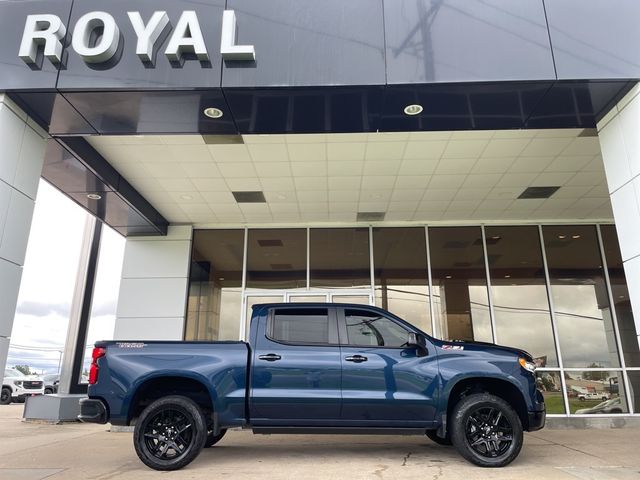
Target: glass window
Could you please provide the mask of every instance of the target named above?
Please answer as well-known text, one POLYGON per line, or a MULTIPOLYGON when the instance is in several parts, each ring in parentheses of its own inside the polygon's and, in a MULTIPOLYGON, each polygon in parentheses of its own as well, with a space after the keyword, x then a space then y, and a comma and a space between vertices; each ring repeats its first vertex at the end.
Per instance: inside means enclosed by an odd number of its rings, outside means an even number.
POLYGON ((440 227, 428 229, 432 270, 434 313, 438 330, 436 334, 442 339, 472 340, 492 342, 491 322, 490 318, 482 236, 480 227, 440 227))
POLYGON ((429 305, 428 270, 426 246, 425 228, 373 228, 374 275, 376 299, 376 305, 390 311, 428 333, 432 333, 429 305))
POLYGON ((538 370, 536 373, 536 386, 542 393, 545 401, 546 411, 549 414, 565 414, 565 409, 560 372, 550 371, 542 371, 538 370))
POLYGON ((621 372, 613 371, 565 371, 565 380, 570 410, 574 414, 616 414, 629 412, 625 395, 621 372))
POLYGON ((408 333, 406 329, 393 321, 383 316, 370 311, 346 309, 345 314, 348 342, 350 345, 371 346, 400 347, 406 343, 408 339, 408 333))
POLYGON ((370 269, 369 232, 368 228, 315 228, 310 230, 310 287, 327 288, 370 287, 370 269))
POLYGON ((571 226, 544 226, 543 232, 561 353, 565 367, 582 367, 587 368, 620 366, 607 291, 595 226, 569 225, 571 226))
POLYGON ((247 288, 276 289, 287 289, 306 288, 307 250, 306 229, 250 229, 248 233, 247 288))
POLYGON ((497 343, 523 348, 534 356, 541 367, 557 367, 558 363, 554 340, 538 226, 519 226, 517 227, 487 227, 485 231, 491 281, 491 287, 496 330, 497 343))
POLYGON ((601 233, 610 282, 613 303, 615 310, 625 363, 629 367, 640 367, 640 354, 638 341, 628 289, 622 261, 616 229, 614 225, 602 225, 601 233))
POLYGON ((276 309, 273 316, 272 325, 272 339, 288 343, 305 344, 325 344, 329 343, 329 322, 328 309, 297 308, 295 309, 276 309))
POLYGON ((640 371, 634 370, 628 370, 627 372, 629 380, 630 394, 632 404, 634 413, 640 413, 640 371))
POLYGON ((241 292, 244 244, 244 230, 195 230, 193 237, 192 258, 190 276, 188 305, 185 340, 237 340, 239 336, 239 326, 242 304, 242 296, 241 292))

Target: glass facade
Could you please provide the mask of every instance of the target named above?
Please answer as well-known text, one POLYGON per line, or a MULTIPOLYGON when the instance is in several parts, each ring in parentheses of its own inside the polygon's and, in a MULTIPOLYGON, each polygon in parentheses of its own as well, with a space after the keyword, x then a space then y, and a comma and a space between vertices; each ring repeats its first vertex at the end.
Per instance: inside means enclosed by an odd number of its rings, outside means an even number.
MULTIPOLYGON (((219 340, 246 338, 252 306, 259 303, 320 302, 375 304, 398 315, 437 338, 493 342, 525 349, 533 355, 538 366, 537 383, 547 402, 547 414, 604 415, 640 413, 640 352, 615 227, 611 225, 494 225, 482 226, 311 228, 200 230, 194 231, 185 340, 219 340)), ((296 325, 287 325, 286 331, 296 333, 296 325)))

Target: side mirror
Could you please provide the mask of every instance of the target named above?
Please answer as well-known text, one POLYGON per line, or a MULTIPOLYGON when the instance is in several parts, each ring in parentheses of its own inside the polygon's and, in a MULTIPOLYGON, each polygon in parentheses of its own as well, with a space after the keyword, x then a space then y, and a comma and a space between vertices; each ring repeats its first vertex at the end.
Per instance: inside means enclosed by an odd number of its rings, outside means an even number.
POLYGON ((426 342, 425 338, 421 335, 417 334, 413 332, 409 332, 408 335, 407 345, 410 347, 415 347, 417 350, 419 356, 423 356, 427 355, 428 351, 426 347, 426 342))

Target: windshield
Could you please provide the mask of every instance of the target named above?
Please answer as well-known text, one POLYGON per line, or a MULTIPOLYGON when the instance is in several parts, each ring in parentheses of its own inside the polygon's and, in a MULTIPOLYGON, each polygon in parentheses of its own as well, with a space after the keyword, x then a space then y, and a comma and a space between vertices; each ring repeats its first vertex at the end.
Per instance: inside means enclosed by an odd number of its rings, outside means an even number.
POLYGON ((21 372, 19 370, 13 369, 6 369, 5 372, 4 376, 7 377, 24 377, 25 375, 21 372))

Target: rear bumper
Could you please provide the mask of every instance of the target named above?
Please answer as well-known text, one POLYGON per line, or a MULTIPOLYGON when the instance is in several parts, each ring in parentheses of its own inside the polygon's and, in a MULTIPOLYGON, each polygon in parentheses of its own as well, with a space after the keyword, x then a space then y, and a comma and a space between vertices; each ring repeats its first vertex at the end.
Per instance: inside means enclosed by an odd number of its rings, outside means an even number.
POLYGON ((546 410, 538 411, 528 412, 528 420, 529 426, 528 431, 534 431, 542 429, 544 427, 546 419, 546 410))
POLYGON ((103 424, 107 423, 107 410, 103 402, 97 399, 84 398, 80 400, 80 415, 76 418, 85 423, 94 423, 103 424))

